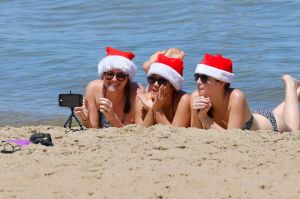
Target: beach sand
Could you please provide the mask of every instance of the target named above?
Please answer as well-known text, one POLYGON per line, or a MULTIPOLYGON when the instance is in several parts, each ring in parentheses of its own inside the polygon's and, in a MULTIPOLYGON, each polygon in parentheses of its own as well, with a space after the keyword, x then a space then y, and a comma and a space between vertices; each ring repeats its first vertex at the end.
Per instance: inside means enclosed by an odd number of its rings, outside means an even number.
MULTIPOLYGON (((265 131, 254 132, 237 130, 221 132, 191 128, 176 128, 158 125, 148 128, 144 128, 132 125, 123 128, 93 129, 82 131, 70 131, 61 127, 45 126, 0 127, 1 140, 14 139, 28 139, 33 132, 43 132, 51 134, 55 146, 49 147, 38 144, 31 144, 12 154, 0 154, 1 167, 0 198, 26 198, 30 199, 47 198, 147 198, 151 199, 178 198, 273 198, 283 198, 296 199, 300 198, 300 132, 287 133, 281 134, 265 131)), ((3 148, 3 141, 0 147, 3 148)))

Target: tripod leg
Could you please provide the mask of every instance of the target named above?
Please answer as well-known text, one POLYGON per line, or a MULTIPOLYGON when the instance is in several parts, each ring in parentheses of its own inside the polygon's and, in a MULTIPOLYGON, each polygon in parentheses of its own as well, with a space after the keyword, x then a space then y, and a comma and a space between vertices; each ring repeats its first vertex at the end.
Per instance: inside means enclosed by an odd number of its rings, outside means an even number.
POLYGON ((70 115, 64 125, 64 127, 65 129, 68 123, 69 123, 70 117, 70 115))
POLYGON ((64 127, 65 129, 68 123, 70 128, 70 123, 72 123, 72 113, 68 118, 64 125, 64 127))
POLYGON ((70 130, 71 128, 72 120, 72 116, 70 116, 69 127, 70 130))
POLYGON ((79 120, 75 114, 73 114, 73 116, 79 125, 80 126, 80 130, 84 130, 83 129, 82 125, 79 120))

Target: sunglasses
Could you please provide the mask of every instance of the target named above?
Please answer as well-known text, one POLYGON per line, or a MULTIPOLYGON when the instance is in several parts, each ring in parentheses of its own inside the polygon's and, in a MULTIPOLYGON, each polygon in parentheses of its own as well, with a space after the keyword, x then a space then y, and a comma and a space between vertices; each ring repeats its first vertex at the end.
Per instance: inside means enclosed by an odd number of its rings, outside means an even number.
POLYGON ((203 74, 199 74, 195 73, 194 76, 195 81, 197 82, 199 79, 200 77, 201 82, 204 84, 206 84, 208 81, 209 76, 203 74))
POLYGON ((129 76, 126 74, 121 72, 115 73, 112 71, 107 71, 109 72, 104 72, 104 78, 107 80, 112 80, 115 76, 118 81, 123 81, 129 76))
POLYGON ((166 85, 168 81, 169 80, 167 80, 163 78, 156 78, 152 76, 149 76, 148 78, 147 76, 147 80, 150 85, 156 84, 154 83, 157 82, 159 86, 164 85, 166 85))

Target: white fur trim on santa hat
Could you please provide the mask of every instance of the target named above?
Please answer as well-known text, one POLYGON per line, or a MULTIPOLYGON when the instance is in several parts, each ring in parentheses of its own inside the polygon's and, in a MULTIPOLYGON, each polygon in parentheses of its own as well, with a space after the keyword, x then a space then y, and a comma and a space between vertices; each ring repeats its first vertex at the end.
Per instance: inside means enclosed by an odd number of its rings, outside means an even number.
POLYGON ((195 73, 199 74, 203 74, 214 78, 220 81, 227 82, 225 83, 230 83, 232 82, 234 78, 234 74, 214 67, 203 64, 198 64, 196 68, 195 73))
POLYGON ((169 81, 173 86, 176 90, 180 90, 184 81, 183 77, 175 70, 169 66, 161 63, 152 63, 149 70, 146 76, 150 76, 154 74, 159 75, 163 77, 169 81))
POLYGON ((114 69, 119 69, 123 71, 125 73, 129 75, 130 80, 133 80, 134 77, 136 72, 136 67, 134 63, 130 60, 122 56, 114 55, 110 55, 105 57, 99 62, 98 67, 98 75, 102 80, 103 76, 103 73, 114 69))

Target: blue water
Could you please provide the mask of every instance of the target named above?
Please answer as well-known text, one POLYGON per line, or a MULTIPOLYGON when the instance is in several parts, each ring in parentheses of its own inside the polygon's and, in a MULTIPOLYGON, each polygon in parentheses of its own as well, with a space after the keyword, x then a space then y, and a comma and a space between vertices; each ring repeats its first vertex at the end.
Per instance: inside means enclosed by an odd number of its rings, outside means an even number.
POLYGON ((207 0, 198 1, 168 0, 136 1, 130 0, 108 1, 84 0, 62 1, 55 0, 49 1, 28 0, 26 1, 0 0, 0 125, 7 125, 27 124, 44 119, 48 121, 69 116, 69 110, 57 106, 57 97, 59 93, 67 93, 70 89, 75 93, 84 93, 85 86, 90 81, 97 78, 97 65, 99 61, 105 54, 105 45, 135 52, 136 56, 134 60, 138 68, 135 80, 143 84, 146 83, 145 75, 141 67, 142 63, 147 60, 153 52, 171 47, 182 48, 186 53, 184 75, 185 80, 184 89, 189 92, 195 89, 193 74, 196 65, 202 58, 205 53, 221 53, 225 56, 232 58, 234 65, 235 80, 232 86, 241 88, 245 93, 252 108, 263 107, 271 109, 284 99, 284 87, 280 79, 283 73, 289 73, 300 79, 299 67, 300 63, 300 2, 296 0, 285 1, 273 0, 219 0, 215 1, 207 0))

